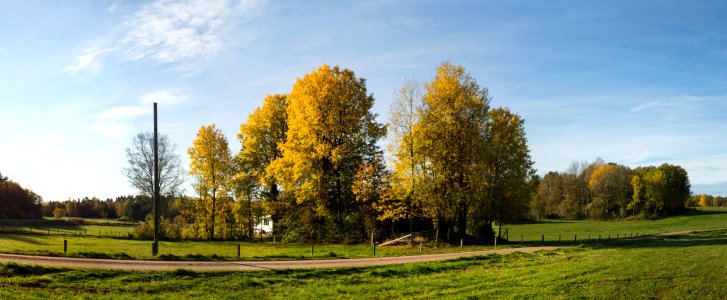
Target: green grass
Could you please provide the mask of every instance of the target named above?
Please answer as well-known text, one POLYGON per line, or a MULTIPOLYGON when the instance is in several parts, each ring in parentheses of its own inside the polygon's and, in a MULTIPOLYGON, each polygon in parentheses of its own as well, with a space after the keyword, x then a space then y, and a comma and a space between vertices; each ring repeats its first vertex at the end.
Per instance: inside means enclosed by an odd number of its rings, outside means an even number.
MULTIPOLYGON (((64 239, 68 241, 68 251, 67 256, 76 257, 83 257, 137 259, 188 260, 280 260, 305 259, 348 258, 372 257, 372 251, 370 245, 314 245, 314 256, 311 256, 311 244, 257 242, 208 242, 178 241, 174 242, 162 241, 159 247, 159 257, 152 257, 151 252, 151 242, 148 241, 77 236, 36 235, 24 234, 0 234, 0 252, 5 253, 63 256, 63 243, 64 239), (241 257, 237 258, 237 245, 241 245, 241 257)), ((419 255, 419 247, 401 246, 377 247, 377 256, 419 255)), ((459 247, 442 244, 438 247, 429 244, 421 249, 424 254, 428 254, 459 251, 459 247)), ((493 248, 486 246, 466 246, 465 250, 482 250, 493 248)))
POLYGON ((612 221, 601 221, 587 220, 583 221, 558 219, 550 220, 542 220, 521 224, 503 225, 503 234, 507 228, 510 241, 519 242, 521 238, 526 242, 540 242, 543 235, 546 241, 557 241, 560 234, 562 241, 572 241, 577 234, 577 241, 595 240, 601 235, 601 239, 606 240, 610 234, 611 239, 618 237, 654 234, 687 230, 707 229, 716 228, 727 228, 727 208, 700 208, 700 209, 686 212, 680 215, 656 220, 612 221))
POLYGON ((367 298, 450 298, 569 299, 573 298, 628 299, 662 298, 667 299, 725 299, 727 295, 727 231, 620 241, 600 245, 529 254, 491 255, 449 261, 395 266, 307 270, 278 270, 243 272, 194 272, 183 270, 168 272, 138 272, 50 268, 12 264, 0 265, 0 298, 143 298, 167 299, 172 298, 205 298, 209 299, 268 298, 301 299, 340 298, 354 299, 367 298))
MULTIPOLYGON (((309 244, 241 242, 200 242, 184 241, 160 243, 160 256, 156 257, 151 256, 151 242, 147 241, 110 238, 98 238, 98 233, 116 230, 127 232, 134 229, 126 224, 112 225, 79 225, 73 228, 78 234, 84 228, 89 235, 55 235, 51 228, 51 234, 47 235, 48 222, 27 223, 24 233, 0 233, 0 252, 7 253, 84 257, 131 259, 198 260, 279 260, 372 257, 370 245, 316 245, 312 257, 309 244), (68 240, 69 250, 68 254, 63 253, 63 239, 68 240), (237 244, 241 245, 241 258, 237 257, 237 244), (32 227, 34 234, 27 234, 32 227)), ((545 235, 546 244, 555 244, 560 234, 563 243, 573 243, 574 234, 578 236, 578 243, 586 242, 589 237, 595 241, 600 234, 602 239, 630 236, 706 228, 724 228, 727 223, 727 209, 701 209, 676 216, 657 220, 623 221, 595 221, 545 220, 523 224, 502 226, 508 230, 510 240, 517 246, 522 234, 526 244, 540 244, 541 235, 545 235)), ((377 247, 377 256, 414 255, 420 254, 418 247, 400 246, 377 247)), ((458 245, 452 246, 441 244, 437 247, 428 242, 422 249, 424 254, 460 251, 458 245)), ((466 246, 464 250, 480 250, 493 248, 480 246, 466 246)))
POLYGON ((108 237, 126 237, 130 234, 134 234, 134 229, 137 225, 136 223, 102 219, 73 219, 73 221, 79 221, 86 224, 71 224, 72 221, 65 221, 57 219, 48 218, 40 220, 4 220, 0 221, 0 232, 17 232, 34 234, 59 235, 88 235, 108 237))

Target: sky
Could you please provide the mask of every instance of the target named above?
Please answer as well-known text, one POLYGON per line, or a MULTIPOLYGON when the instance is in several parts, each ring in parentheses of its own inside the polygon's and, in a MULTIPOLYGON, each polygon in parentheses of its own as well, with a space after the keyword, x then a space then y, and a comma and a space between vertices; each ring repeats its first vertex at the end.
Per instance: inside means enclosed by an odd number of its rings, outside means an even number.
MULTIPOLYGON (((200 126, 213 123, 225 133, 233 151, 239 151, 238 128, 267 94, 290 92, 296 79, 324 64, 339 65, 366 79, 368 91, 373 94, 378 121, 384 123, 395 92, 407 78, 422 83, 432 80, 437 65, 445 61, 463 65, 481 86, 488 88, 493 107, 505 106, 523 117, 532 158, 539 174, 566 170, 572 161, 592 161, 597 158, 633 167, 666 163, 681 165, 689 172, 693 193, 727 194, 727 1, 299 1, 231 0, 139 1, 94 0, 72 1, 0 0, 0 173, 41 195, 46 200, 92 197, 107 198, 136 193, 121 172, 127 164, 125 151, 136 133, 153 130, 152 102, 159 102, 159 132, 170 136, 186 169, 189 163, 187 152, 200 126)), ((187 178, 186 194, 195 194, 187 178)))

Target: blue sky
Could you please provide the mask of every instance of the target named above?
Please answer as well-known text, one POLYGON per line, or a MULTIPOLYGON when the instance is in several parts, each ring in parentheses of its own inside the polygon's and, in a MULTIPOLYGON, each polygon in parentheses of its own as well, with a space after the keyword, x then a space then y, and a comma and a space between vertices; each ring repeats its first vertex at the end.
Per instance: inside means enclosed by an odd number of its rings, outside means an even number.
POLYGON ((240 125, 268 93, 287 93, 297 78, 325 63, 341 65, 364 77, 376 100, 374 109, 383 123, 395 91, 406 78, 424 82, 432 79, 436 65, 446 60, 462 65, 491 93, 493 106, 507 106, 524 117, 531 153, 539 173, 566 169, 571 161, 591 161, 598 157, 633 167, 669 163, 682 165, 689 172, 694 192, 727 195, 727 118, 727 3, 720 1, 588 1, 268 1, 261 0, 193 1, 0 1, 0 172, 51 201, 95 195, 102 198, 134 193, 121 172, 126 163, 124 151, 135 133, 152 130, 151 102, 159 102, 160 130, 174 141, 186 167, 189 161, 186 152, 201 125, 215 123, 224 131, 234 151, 240 147, 235 138, 240 125))

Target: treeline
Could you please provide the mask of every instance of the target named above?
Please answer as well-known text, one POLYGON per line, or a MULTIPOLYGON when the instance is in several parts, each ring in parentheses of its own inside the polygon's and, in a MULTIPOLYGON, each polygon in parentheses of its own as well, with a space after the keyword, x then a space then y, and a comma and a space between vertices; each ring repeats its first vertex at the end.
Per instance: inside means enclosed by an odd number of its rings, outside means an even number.
MULTIPOLYGON (((109 199, 101 200, 95 197, 91 198, 86 197, 81 199, 71 199, 63 201, 52 201, 42 203, 42 215, 46 217, 63 218, 63 217, 82 218, 118 219, 129 221, 144 221, 152 213, 153 207, 153 203, 150 197, 139 195, 131 195, 127 196, 120 196, 113 199, 109 199)), ((169 220, 173 220, 182 214, 183 210, 189 210, 192 202, 191 198, 185 197, 172 198, 168 197, 162 197, 161 201, 160 210, 163 217, 169 220)))
POLYGON ((493 223, 525 217, 535 188, 531 180, 534 175, 522 118, 506 108, 491 108, 488 90, 480 86, 462 66, 445 63, 438 66, 432 80, 422 85, 410 82, 404 84, 390 110, 389 124, 377 123, 372 110, 374 96, 367 92, 366 80, 347 69, 325 65, 297 80, 289 93, 269 95, 241 126, 237 137, 241 144, 241 151, 231 151, 226 138, 214 124, 202 126, 188 152, 191 162, 190 170, 198 197, 194 200, 193 213, 181 232, 187 238, 222 239, 229 237, 231 226, 240 227, 252 223, 253 202, 273 218, 275 234, 289 240, 361 241, 373 235, 388 234, 393 226, 408 224, 408 230, 436 228, 460 237, 477 237, 491 240, 494 236, 493 223), (378 145, 383 137, 388 137, 390 155, 386 157, 378 145))
POLYGON ((592 163, 573 163, 566 172, 549 172, 541 179, 532 203, 532 210, 540 217, 553 217, 575 219, 593 218, 603 220, 632 217, 649 218, 665 216, 684 210, 690 204, 691 188, 687 173, 682 167, 668 164, 663 164, 657 167, 653 166, 639 167, 635 169, 613 163, 605 163, 601 158, 592 163))
POLYGON ((690 199, 689 207, 723 207, 727 206, 727 197, 721 196, 715 196, 704 194, 697 195, 693 195, 690 199))
POLYGON ((31 190, 23 188, 21 185, 0 174, 0 219, 37 219, 42 217, 41 205, 42 203, 42 198, 31 190))

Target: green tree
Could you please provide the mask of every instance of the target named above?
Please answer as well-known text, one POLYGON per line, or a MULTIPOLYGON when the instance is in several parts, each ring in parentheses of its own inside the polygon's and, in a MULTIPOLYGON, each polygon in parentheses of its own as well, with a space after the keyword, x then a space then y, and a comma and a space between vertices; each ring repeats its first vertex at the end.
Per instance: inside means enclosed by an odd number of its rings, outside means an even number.
POLYGON ((499 222, 498 237, 501 236, 502 222, 523 218, 528 209, 528 203, 532 192, 527 182, 535 175, 530 156, 524 129, 524 122, 520 116, 513 113, 507 108, 497 108, 489 111, 485 134, 487 140, 481 172, 483 176, 483 182, 480 186, 484 193, 483 201, 479 201, 477 204, 480 217, 484 217, 484 225, 486 229, 492 228, 492 221, 499 222))
MULTIPOLYGON (((199 199, 195 207, 199 215, 196 221, 204 226, 199 226, 207 231, 206 238, 211 239, 215 238, 215 227, 224 229, 225 221, 231 200, 230 195, 231 189, 229 185, 233 168, 231 155, 227 140, 221 131, 214 124, 201 127, 193 144, 188 150, 191 162, 190 167, 190 173, 195 179, 195 188, 199 195, 199 199)), ((220 233, 224 235, 224 230, 220 233)))

